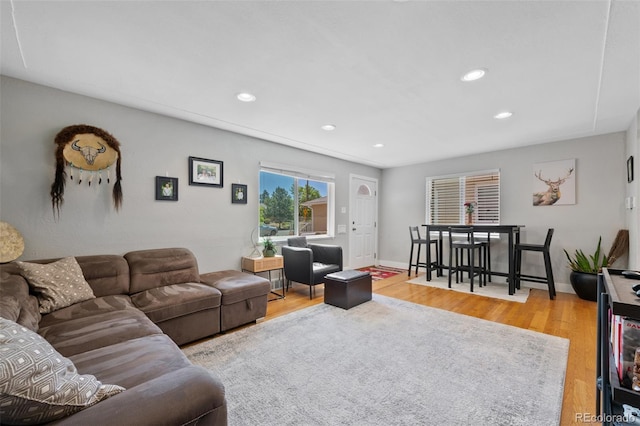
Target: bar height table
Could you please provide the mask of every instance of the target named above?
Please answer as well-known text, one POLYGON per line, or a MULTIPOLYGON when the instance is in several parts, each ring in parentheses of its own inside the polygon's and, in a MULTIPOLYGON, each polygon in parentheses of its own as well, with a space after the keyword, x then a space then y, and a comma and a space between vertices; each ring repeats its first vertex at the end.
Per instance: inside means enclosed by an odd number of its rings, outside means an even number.
MULTIPOLYGON (((525 225, 509 225, 487 224, 474 224, 469 226, 473 227, 474 231, 482 233, 486 232, 490 233, 507 234, 508 251, 509 255, 508 260, 508 272, 503 272, 491 270, 491 275, 507 277, 509 288, 509 295, 515 294, 515 253, 514 246, 520 242, 520 230, 525 225)), ((448 232, 449 227, 462 226, 459 224, 445 224, 429 225, 425 224, 424 226, 429 233, 435 231, 439 233, 439 258, 437 262, 439 268, 442 269, 446 266, 443 263, 443 232, 448 232)), ((427 253, 427 262, 430 262, 430 249, 427 253)))

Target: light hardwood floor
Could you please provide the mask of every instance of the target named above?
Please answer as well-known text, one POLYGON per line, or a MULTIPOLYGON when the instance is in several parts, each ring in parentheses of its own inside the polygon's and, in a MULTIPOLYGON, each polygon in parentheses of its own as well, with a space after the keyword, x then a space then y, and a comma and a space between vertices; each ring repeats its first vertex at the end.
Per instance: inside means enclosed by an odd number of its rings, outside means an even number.
MULTIPOLYGON (((577 413, 595 414, 596 314, 596 303, 583 300, 572 294, 558 293, 557 298, 551 302, 546 291, 532 289, 528 301, 524 304, 460 293, 407 283, 407 274, 402 274, 387 279, 373 282, 374 293, 445 310, 561 337, 569 339, 570 343, 562 411, 561 425, 584 424, 578 421, 577 413)), ((309 300, 309 289, 307 285, 294 284, 287 294, 287 298, 269 302, 265 321, 270 319, 323 302, 323 285, 317 285, 314 300, 309 300)))

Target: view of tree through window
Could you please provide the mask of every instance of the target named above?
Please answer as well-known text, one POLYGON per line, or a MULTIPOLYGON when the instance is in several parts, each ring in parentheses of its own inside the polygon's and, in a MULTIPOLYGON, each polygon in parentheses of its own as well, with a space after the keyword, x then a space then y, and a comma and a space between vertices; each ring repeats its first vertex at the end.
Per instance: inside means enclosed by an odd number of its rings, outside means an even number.
POLYGON ((328 196, 330 183, 306 178, 300 178, 277 173, 268 172, 263 170, 260 174, 260 236, 318 235, 327 234, 328 228, 328 210, 329 200, 328 196))

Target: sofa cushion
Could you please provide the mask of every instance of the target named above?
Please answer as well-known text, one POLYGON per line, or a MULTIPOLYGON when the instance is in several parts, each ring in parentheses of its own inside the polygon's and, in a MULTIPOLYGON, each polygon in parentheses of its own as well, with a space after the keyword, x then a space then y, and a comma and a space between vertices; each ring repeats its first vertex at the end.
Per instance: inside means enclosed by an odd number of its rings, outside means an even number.
POLYGON ((195 283, 183 283, 154 288, 133 295, 131 299, 135 306, 141 310, 155 323, 157 323, 208 309, 220 307, 221 293, 216 289, 203 284, 195 283))
POLYGON ((69 356, 148 335, 161 334, 162 332, 145 314, 135 307, 127 296, 108 296, 85 301, 44 316, 40 324, 39 333, 46 339, 64 356, 69 356))
POLYGON ((157 334, 129 340, 77 354, 69 357, 80 372, 90 373, 103 382, 116 383, 128 389, 162 376, 171 371, 176 371, 192 364, 174 342, 165 334, 157 334))
POLYGON ((110 295, 129 294, 129 267, 125 258, 117 255, 93 255, 89 256, 77 256, 76 259, 83 271, 85 280, 87 281, 93 290, 94 295, 98 297, 110 295))
POLYGON ((154 249, 129 252, 124 256, 129 265, 130 271, 130 294, 133 294, 154 288, 168 285, 200 281, 196 259, 192 252, 184 248, 169 248, 165 249, 154 249))
POLYGON ((129 296, 121 295, 111 296, 99 297, 75 304, 43 316, 40 322, 40 327, 46 327, 71 320, 99 315, 109 312, 121 311, 127 309, 138 310, 132 302, 129 296))
POLYGON ((0 299, 0 317, 16 322, 19 316, 20 310, 20 304, 18 300, 14 296, 8 295, 7 296, 3 295, 0 299))
POLYGON ((254 297, 265 296, 269 294, 271 286, 268 280, 259 276, 238 271, 232 270, 224 270, 201 275, 201 281, 218 289, 222 294, 221 305, 229 305, 250 299, 254 297))
POLYGON ((0 317, 0 417, 5 424, 36 424, 55 420, 67 416, 99 402, 125 390, 120 386, 103 384, 91 375, 80 375, 71 361, 60 354, 44 339, 36 333, 13 322, 0 317))
POLYGON ((40 309, 40 313, 45 314, 95 297, 91 288, 84 278, 82 270, 74 257, 69 257, 47 264, 32 263, 16 261, 21 273, 26 279, 38 297, 40 309))
POLYGON ((18 315, 17 319, 12 318, 15 314, 15 304, 11 309, 10 304, 16 303, 9 301, 4 302, 5 306, 0 306, 0 315, 8 319, 13 320, 19 324, 33 331, 37 331, 39 322, 41 318, 37 298, 29 293, 29 286, 25 279, 20 275, 17 266, 12 263, 0 266, 0 293, 2 301, 12 298, 18 302, 18 315))

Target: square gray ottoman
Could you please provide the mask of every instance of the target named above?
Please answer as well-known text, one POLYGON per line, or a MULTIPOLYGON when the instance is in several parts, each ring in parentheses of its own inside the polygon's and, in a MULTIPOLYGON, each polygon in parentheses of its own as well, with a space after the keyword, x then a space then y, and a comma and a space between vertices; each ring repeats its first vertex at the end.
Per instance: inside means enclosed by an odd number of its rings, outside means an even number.
POLYGON ((347 310, 355 306, 372 299, 372 282, 370 273, 356 270, 346 270, 326 275, 324 282, 325 286, 324 295, 324 303, 339 307, 347 310))

